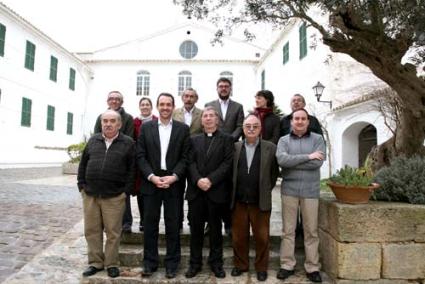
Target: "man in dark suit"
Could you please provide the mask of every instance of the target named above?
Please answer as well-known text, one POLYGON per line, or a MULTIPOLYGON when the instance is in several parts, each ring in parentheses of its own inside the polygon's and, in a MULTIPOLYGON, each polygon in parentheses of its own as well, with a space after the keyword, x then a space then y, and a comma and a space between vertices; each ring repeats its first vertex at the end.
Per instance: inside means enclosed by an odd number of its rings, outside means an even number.
POLYGON ((205 222, 208 222, 210 229, 209 235, 210 245, 210 252, 208 262, 214 274, 217 278, 225 278, 225 273, 223 267, 223 242, 221 220, 220 212, 223 212, 228 203, 229 192, 231 188, 231 178, 230 173, 233 156, 233 138, 229 135, 224 133, 218 129, 218 112, 211 106, 205 108, 202 113, 201 120, 204 129, 204 133, 191 138, 192 146, 192 156, 189 168, 189 181, 186 196, 189 206, 189 215, 191 236, 190 241, 190 266, 188 270, 185 274, 187 278, 192 278, 201 270, 202 264, 202 250, 204 238, 204 228, 205 222))
POLYGON ((189 127, 183 123, 171 119, 173 110, 175 106, 173 95, 166 93, 161 93, 157 100, 157 107, 159 114, 159 120, 150 121, 143 125, 137 144, 137 163, 143 178, 141 187, 144 203, 144 223, 145 227, 144 240, 144 255, 142 276, 149 277, 157 270, 159 262, 158 251, 158 241, 159 223, 162 203, 164 205, 164 215, 166 235, 166 255, 164 261, 167 278, 175 278, 181 256, 178 218, 179 214, 179 192, 184 184, 185 173, 189 160, 190 144, 189 127))
POLYGON ((270 221, 272 198, 271 193, 276 183, 279 171, 275 155, 277 146, 273 143, 260 138, 261 130, 261 123, 259 118, 254 115, 248 115, 243 124, 243 129, 245 137, 244 141, 235 143, 235 151, 233 165, 233 186, 231 206, 233 210, 232 219, 232 243, 234 254, 234 267, 231 273, 232 276, 239 276, 249 269, 249 243, 250 225, 254 236, 256 254, 255 261, 255 269, 257 273, 257 279, 264 282, 267 278, 267 274, 269 258, 269 241, 270 221))
POLYGON ((233 137, 235 141, 239 140, 242 134, 242 125, 244 117, 244 111, 242 105, 230 99, 230 95, 232 90, 232 82, 228 79, 223 77, 218 79, 216 86, 217 86, 217 91, 219 98, 206 104, 205 103, 205 107, 210 106, 214 107, 217 111, 219 115, 219 129, 224 132, 229 134, 233 137))
MULTIPOLYGON (((305 99, 302 95, 298 94, 295 94, 291 99, 291 106, 292 112, 299 109, 304 109, 306 105, 305 99)), ((287 135, 291 132, 291 121, 292 117, 290 113, 289 115, 284 116, 281 121, 280 130, 280 137, 287 135)), ((309 119, 310 123, 308 129, 310 131, 318 134, 323 136, 323 132, 320 124, 318 120, 315 116, 309 115, 309 119)))
MULTIPOLYGON (((236 143, 242 135, 242 127, 244 116, 244 111, 242 105, 230 99, 230 95, 232 90, 232 82, 227 78, 222 77, 218 79, 216 86, 217 86, 217 91, 219 98, 206 104, 205 107, 210 106, 214 107, 217 111, 219 115, 219 129, 225 133, 230 134, 233 138, 236 143)), ((227 212, 223 215, 223 220, 225 227, 226 234, 231 235, 231 218, 230 209, 227 209, 227 212)))

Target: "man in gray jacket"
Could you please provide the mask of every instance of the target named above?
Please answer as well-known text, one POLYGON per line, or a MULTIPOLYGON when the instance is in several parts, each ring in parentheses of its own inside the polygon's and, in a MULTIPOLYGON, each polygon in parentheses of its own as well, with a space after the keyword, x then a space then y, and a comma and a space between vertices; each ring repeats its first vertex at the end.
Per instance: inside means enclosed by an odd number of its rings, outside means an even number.
POLYGON ((295 232, 298 206, 299 206, 304 220, 303 224, 304 230, 304 244, 306 257, 304 265, 308 279, 313 282, 322 282, 319 270, 320 268, 318 249, 319 245, 318 230, 318 213, 320 190, 320 169, 325 158, 325 144, 322 136, 318 134, 308 131, 309 121, 309 113, 304 109, 299 109, 292 112, 291 127, 291 133, 285 136, 280 138, 277 147, 276 157, 279 165, 282 169, 282 185, 281 190, 282 198, 283 232, 281 246, 281 257, 280 255, 281 268, 277 274, 277 278, 283 280, 294 274, 294 269, 296 262, 294 255, 295 241, 295 232))

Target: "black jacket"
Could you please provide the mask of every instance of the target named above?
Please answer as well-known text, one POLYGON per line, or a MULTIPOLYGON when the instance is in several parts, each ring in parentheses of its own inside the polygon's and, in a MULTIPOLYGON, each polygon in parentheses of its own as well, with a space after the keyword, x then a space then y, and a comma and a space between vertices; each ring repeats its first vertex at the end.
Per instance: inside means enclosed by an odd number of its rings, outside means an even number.
POLYGON ((87 195, 102 197, 111 197, 116 196, 124 192, 129 193, 134 188, 135 170, 135 146, 132 138, 120 133, 118 137, 114 140, 107 150, 105 141, 101 133, 97 133, 90 138, 83 152, 78 171, 78 188, 85 191, 87 195))
POLYGON ((231 177, 234 148, 233 137, 217 129, 210 144, 209 149, 205 149, 205 142, 206 136, 204 133, 195 136, 191 138, 192 146, 192 153, 191 162, 189 168, 189 178, 188 187, 186 195, 186 199, 190 201, 194 199, 203 192, 197 185, 199 178, 208 177, 212 184, 211 188, 206 193, 207 197, 211 200, 217 203, 224 203, 230 201, 231 186, 232 188, 231 177))
MULTIPOLYGON (((120 132, 128 136, 133 137, 134 133, 134 128, 133 117, 129 114, 125 112, 124 108, 121 107, 117 112, 120 113, 121 117, 122 126, 121 127, 120 132)), ((99 133, 102 131, 101 122, 101 115, 99 115, 96 121, 94 129, 94 133, 99 133)))
MULTIPOLYGON (((292 117, 291 115, 287 115, 282 118, 280 125, 280 137, 282 137, 290 133, 291 129, 291 121, 292 117)), ((318 120, 315 116, 309 115, 309 120, 310 122, 308 128, 309 131, 316 133, 322 136, 323 138, 323 132, 320 124, 318 120)))

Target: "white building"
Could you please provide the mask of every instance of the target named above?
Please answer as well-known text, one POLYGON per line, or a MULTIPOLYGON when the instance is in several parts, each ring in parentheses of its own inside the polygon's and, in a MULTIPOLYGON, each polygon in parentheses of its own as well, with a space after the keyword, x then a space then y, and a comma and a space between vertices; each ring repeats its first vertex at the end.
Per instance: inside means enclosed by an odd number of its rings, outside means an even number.
MULTIPOLYGON (((131 115, 138 115, 138 101, 143 96, 149 96, 155 102, 159 93, 166 92, 176 95, 187 87, 194 87, 200 95, 198 105, 202 107, 207 102, 217 98, 216 81, 221 76, 230 77, 233 82, 233 99, 243 104, 246 112, 254 107, 254 93, 263 88, 273 91, 277 105, 286 113, 290 113, 289 104, 291 96, 296 93, 303 94, 307 101, 307 109, 319 118, 328 132, 329 144, 332 148, 330 156, 332 171, 346 164, 358 166, 364 162, 365 154, 371 146, 386 141, 391 135, 384 125, 382 116, 370 107, 370 98, 374 91, 385 88, 386 84, 373 76, 369 70, 346 55, 333 53, 321 43, 319 33, 312 28, 307 28, 301 21, 293 20, 286 30, 281 32, 270 46, 257 46, 232 37, 223 37, 223 44, 210 45, 215 31, 190 22, 154 33, 150 36, 109 47, 89 53, 71 54, 8 8, 0 4, 0 24, 6 28, 3 39, 5 54, 1 55, 2 32, 0 32, 0 86, 2 93, 0 103, 0 128, 3 133, 13 133, 10 139, 1 139, 0 167, 11 164, 48 163, 59 163, 68 159, 63 151, 57 150, 82 140, 92 132, 96 117, 106 109, 106 96, 110 90, 120 90, 124 96, 124 107, 131 115), (332 110, 328 104, 316 102, 312 87, 319 81, 326 87, 321 100, 332 101, 332 110), (35 59, 34 71, 24 67, 25 47, 29 53, 28 41, 35 46, 35 55, 26 55, 35 59), (54 130, 47 130, 48 105, 55 107, 54 130), (31 100, 31 125, 25 122, 28 105, 25 99, 31 100), (67 113, 72 113, 72 135, 67 134, 67 113), (56 81, 49 79, 53 70, 57 70, 56 81), (52 55, 58 60, 57 69, 53 68, 52 55), (70 70, 75 70, 75 80, 70 79, 70 70), (74 90, 69 89, 70 81, 76 81, 74 90)), ((328 167, 323 167, 323 176, 328 175, 328 167)), ((181 100, 176 96, 177 107, 181 106, 181 100)))
POLYGON ((0 167, 55 164, 69 159, 64 149, 71 144, 81 142, 83 135, 83 122, 85 111, 85 104, 89 89, 90 68, 82 61, 55 42, 35 27, 8 8, 0 3, 0 130, 2 134, 0 141, 0 167))

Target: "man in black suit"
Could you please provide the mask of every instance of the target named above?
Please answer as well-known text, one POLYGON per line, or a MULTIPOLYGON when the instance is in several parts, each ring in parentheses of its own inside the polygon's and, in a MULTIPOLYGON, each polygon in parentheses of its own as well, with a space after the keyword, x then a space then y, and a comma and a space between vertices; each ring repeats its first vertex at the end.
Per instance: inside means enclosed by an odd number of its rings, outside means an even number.
MULTIPOLYGON (((219 78, 216 84, 219 98, 206 104, 205 107, 210 106, 215 108, 219 115, 219 129, 225 133, 230 134, 235 142, 239 140, 243 133, 242 128, 244 117, 244 111, 242 105, 230 99, 230 95, 232 90, 232 82, 227 78, 223 77, 219 78)), ((225 209, 225 213, 223 215, 223 220, 225 227, 226 234, 231 235, 231 220, 230 203, 228 209, 225 209)))
POLYGON ((191 236, 190 241, 190 266, 185 275, 188 278, 192 278, 201 270, 202 264, 202 251, 204 236, 204 228, 205 222, 208 222, 210 229, 209 235, 210 245, 210 252, 208 262, 214 274, 217 278, 225 278, 225 272, 223 269, 223 239, 220 212, 227 208, 231 186, 231 169, 234 149, 233 144, 233 138, 229 135, 224 133, 218 129, 218 113, 213 107, 209 106, 204 109, 201 116, 201 122, 205 133, 191 137, 192 151, 192 156, 189 168, 189 181, 186 196, 189 206, 189 215, 191 236))
POLYGON ((178 218, 179 214, 179 192, 184 185, 186 171, 189 160, 190 148, 189 127, 183 123, 171 119, 175 105, 173 95, 166 93, 161 93, 157 100, 157 107, 159 114, 159 120, 150 121, 143 125, 137 144, 137 162, 143 178, 141 187, 144 203, 144 222, 145 226, 144 241, 144 255, 142 276, 149 277, 157 270, 159 262, 158 251, 158 241, 159 223, 162 203, 164 206, 164 215, 166 235, 166 255, 164 261, 167 278, 175 278, 181 256, 178 218))

